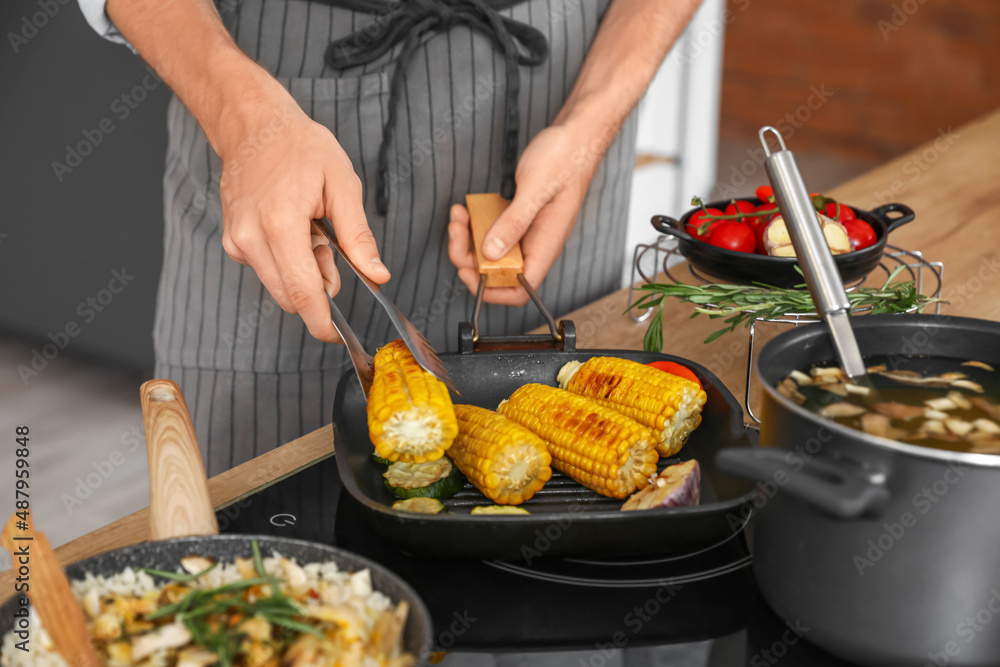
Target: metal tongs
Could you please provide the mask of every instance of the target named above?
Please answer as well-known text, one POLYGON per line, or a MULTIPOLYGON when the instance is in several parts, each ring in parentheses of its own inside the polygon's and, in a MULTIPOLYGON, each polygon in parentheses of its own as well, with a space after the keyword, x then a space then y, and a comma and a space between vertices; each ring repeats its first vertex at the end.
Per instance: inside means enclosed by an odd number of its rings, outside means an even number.
POLYGON ((765 168, 773 189, 777 204, 785 223, 800 266, 817 312, 828 327, 832 343, 843 369, 853 383, 873 388, 849 320, 851 307, 840 275, 818 220, 817 214, 792 154, 785 146, 782 136, 774 127, 764 126, 758 132, 766 154, 765 168), (769 132, 775 136, 780 149, 772 153, 766 136, 769 132))
MULTIPOLYGON (((420 366, 443 383, 451 390, 458 393, 452 377, 441 361, 433 347, 420 331, 409 321, 381 289, 379 285, 373 282, 362 273, 347 256, 337 241, 332 225, 327 218, 313 220, 313 222, 329 243, 373 295, 378 303, 383 307, 401 338, 420 366)), ((346 345, 365 396, 369 395, 373 379, 373 357, 368 354, 348 323, 342 312, 331 297, 330 304, 332 322, 346 345)))

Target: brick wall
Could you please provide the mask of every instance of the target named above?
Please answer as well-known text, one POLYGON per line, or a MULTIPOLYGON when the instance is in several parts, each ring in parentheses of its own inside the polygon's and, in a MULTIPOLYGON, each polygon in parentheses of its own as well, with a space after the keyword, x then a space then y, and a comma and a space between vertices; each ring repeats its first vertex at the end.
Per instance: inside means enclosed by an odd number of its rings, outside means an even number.
POLYGON ((958 125, 1000 107, 1000 0, 731 0, 725 45, 723 88, 720 125, 724 138, 755 140, 757 128, 783 120, 793 133, 792 147, 802 150, 818 149, 860 159, 882 161, 934 137, 936 130, 958 125))

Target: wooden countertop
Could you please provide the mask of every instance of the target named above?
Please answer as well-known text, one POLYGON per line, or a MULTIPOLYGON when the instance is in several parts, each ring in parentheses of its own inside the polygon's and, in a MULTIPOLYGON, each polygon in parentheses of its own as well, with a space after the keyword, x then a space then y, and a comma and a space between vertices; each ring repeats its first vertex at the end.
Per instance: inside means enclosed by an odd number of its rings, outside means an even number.
MULTIPOLYGON (((922 251, 927 260, 945 262, 943 296, 952 303, 944 305, 943 313, 995 320, 1000 320, 1000 255, 1000 159, 1000 111, 953 130, 943 128, 932 141, 827 193, 857 207, 869 209, 894 201, 905 203, 915 210, 917 220, 891 234, 890 243, 903 248, 922 251)), ((735 395, 743 399, 749 335, 744 331, 726 335, 706 346, 701 341, 720 324, 703 316, 690 320, 690 305, 677 303, 665 314, 665 352, 697 361, 712 370, 735 395)), ((209 480, 209 488, 214 503, 219 509, 312 463, 333 454, 333 431, 328 425, 209 480)), ((626 307, 628 290, 618 291, 566 316, 576 322, 579 348, 641 349, 645 325, 622 315, 626 307)), ((106 551, 146 540, 148 511, 144 509, 56 549, 61 562, 66 564, 106 551)), ((767 324, 759 325, 755 345, 760 345, 788 325, 767 324)), ((9 571, 0 575, 0 598, 12 590, 9 571)))

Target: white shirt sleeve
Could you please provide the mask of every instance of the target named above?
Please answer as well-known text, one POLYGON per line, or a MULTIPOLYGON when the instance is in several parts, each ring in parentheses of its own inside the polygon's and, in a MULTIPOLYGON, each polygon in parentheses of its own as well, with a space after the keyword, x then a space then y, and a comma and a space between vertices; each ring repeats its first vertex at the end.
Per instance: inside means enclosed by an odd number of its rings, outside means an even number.
POLYGON ((135 50, 121 34, 106 12, 106 0, 77 0, 82 12, 88 24, 102 37, 116 43, 123 44, 135 52, 135 50))

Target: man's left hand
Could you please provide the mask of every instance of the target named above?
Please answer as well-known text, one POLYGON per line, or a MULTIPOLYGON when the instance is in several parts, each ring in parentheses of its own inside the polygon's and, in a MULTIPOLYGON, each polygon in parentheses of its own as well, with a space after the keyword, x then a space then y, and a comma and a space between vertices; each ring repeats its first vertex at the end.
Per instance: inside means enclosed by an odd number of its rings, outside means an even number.
MULTIPOLYGON (((565 125, 553 125, 538 133, 527 146, 518 164, 515 177, 517 185, 516 194, 509 206, 494 223, 484 240, 483 255, 490 260, 501 259, 514 244, 520 242, 525 265, 524 276, 536 290, 560 254, 573 228, 580 208, 606 146, 590 145, 565 125)), ((473 294, 477 290, 479 278, 475 252, 472 247, 468 211, 463 205, 457 204, 451 207, 449 227, 449 257, 458 269, 458 276, 473 294)), ((523 307, 530 299, 522 287, 486 288, 484 295, 485 302, 523 307)))

